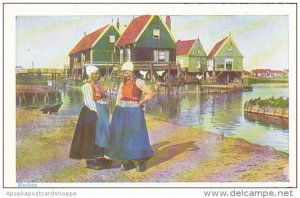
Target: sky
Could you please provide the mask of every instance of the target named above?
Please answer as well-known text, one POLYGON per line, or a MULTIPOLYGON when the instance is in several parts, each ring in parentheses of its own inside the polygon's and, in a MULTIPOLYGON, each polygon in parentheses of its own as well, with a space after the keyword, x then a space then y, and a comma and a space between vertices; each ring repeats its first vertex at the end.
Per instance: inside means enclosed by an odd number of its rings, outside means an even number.
MULTIPOLYGON (((211 51, 215 44, 230 34, 244 57, 244 69, 249 70, 259 68, 267 68, 277 70, 288 69, 288 52, 289 48, 288 43, 288 16, 282 15, 269 15, 265 16, 253 15, 228 15, 224 16, 204 15, 206 16, 171 15, 171 31, 176 40, 187 40, 199 38, 207 54, 211 51)), ((108 24, 115 24, 118 17, 120 22, 120 28, 121 32, 130 22, 135 16, 124 15, 118 16, 97 16, 16 16, 16 64, 25 68, 31 68, 32 66, 38 68, 44 67, 51 68, 62 68, 64 64, 69 64, 68 54, 72 49, 83 37, 85 32, 88 34, 108 24)), ((165 21, 165 15, 161 18, 165 21)))

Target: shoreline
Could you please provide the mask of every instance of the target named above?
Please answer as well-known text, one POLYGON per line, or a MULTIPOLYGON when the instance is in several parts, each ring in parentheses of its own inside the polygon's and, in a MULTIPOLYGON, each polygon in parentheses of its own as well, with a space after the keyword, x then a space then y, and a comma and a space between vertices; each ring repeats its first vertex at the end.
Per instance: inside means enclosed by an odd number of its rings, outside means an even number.
POLYGON ((112 168, 103 170, 99 172, 85 168, 84 160, 73 160, 68 158, 68 153, 78 116, 45 115, 31 110, 17 109, 17 182, 27 181, 44 182, 91 182, 95 181, 110 182, 157 182, 164 181, 168 182, 193 181, 214 181, 218 182, 239 181, 257 181, 257 174, 260 174, 259 181, 288 181, 288 153, 277 150, 269 146, 263 146, 251 143, 243 139, 228 137, 204 131, 190 127, 187 127, 157 119, 147 115, 146 120, 149 136, 154 152, 154 156, 147 164, 148 168, 146 172, 142 173, 138 173, 134 170, 122 172, 119 167, 121 162, 114 162, 112 168), (221 161, 223 163, 220 168, 221 161))

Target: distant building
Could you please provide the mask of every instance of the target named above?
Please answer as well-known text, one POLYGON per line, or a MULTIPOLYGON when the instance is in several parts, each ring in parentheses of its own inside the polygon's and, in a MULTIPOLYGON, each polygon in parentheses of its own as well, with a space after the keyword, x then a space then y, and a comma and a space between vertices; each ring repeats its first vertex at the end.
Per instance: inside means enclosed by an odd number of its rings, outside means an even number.
POLYGON ((176 44, 176 63, 180 65, 181 69, 185 70, 186 73, 203 75, 204 77, 204 72, 208 71, 207 70, 207 56, 199 39, 198 37, 198 39, 190 40, 178 40, 176 44))
POLYGON ((70 60, 70 71, 72 71, 72 75, 73 79, 81 79, 84 73, 84 65, 89 63, 96 64, 106 63, 110 63, 115 61, 114 45, 119 38, 120 34, 119 30, 113 25, 107 25, 89 34, 84 36, 76 45, 69 54, 70 60))
POLYGON ((281 70, 277 70, 265 69, 256 69, 252 70, 252 75, 258 77, 280 77, 285 75, 285 72, 281 70))
POLYGON ((270 69, 255 69, 250 71, 252 71, 253 76, 260 77, 269 77, 270 75, 270 69))
POLYGON ((284 72, 281 70, 271 70, 270 73, 271 71, 271 76, 274 77, 279 77, 284 76, 284 72))

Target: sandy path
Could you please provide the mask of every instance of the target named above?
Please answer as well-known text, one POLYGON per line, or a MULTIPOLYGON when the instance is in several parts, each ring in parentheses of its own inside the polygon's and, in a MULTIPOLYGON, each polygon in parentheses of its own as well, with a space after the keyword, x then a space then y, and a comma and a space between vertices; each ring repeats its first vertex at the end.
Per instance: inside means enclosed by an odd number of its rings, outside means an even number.
POLYGON ((154 157, 147 164, 148 170, 140 174, 134 170, 126 171, 120 171, 120 162, 114 162, 112 168, 98 171, 86 169, 84 160, 73 160, 68 158, 69 150, 77 117, 55 116, 43 115, 37 119, 32 120, 30 124, 23 122, 17 122, 17 153, 27 154, 26 159, 17 158, 17 181, 21 182, 175 182, 179 181, 190 182, 227 182, 250 181, 288 181, 288 154, 277 151, 271 148, 252 144, 240 139, 226 138, 210 133, 191 128, 180 126, 151 118, 147 118, 147 124, 149 131, 150 140, 154 150, 154 157))

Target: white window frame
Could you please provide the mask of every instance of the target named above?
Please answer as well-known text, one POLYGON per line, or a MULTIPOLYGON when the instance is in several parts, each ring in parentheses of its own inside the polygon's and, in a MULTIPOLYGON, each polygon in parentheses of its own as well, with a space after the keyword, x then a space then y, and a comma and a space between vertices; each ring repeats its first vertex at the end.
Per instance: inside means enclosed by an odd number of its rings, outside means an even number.
POLYGON ((109 38, 109 42, 111 43, 115 43, 115 35, 110 35, 109 38))
POLYGON ((153 50, 153 61, 162 62, 169 62, 170 57, 169 50, 153 50), (164 59, 160 59, 160 53, 164 53, 164 59), (157 57, 157 61, 156 59, 157 57))
POLYGON ((227 62, 231 62, 232 63, 232 67, 230 71, 234 70, 233 69, 233 58, 225 58, 224 69, 227 70, 227 62))
POLYGON ((126 54, 127 60, 125 61, 131 61, 131 49, 130 48, 126 48, 128 49, 124 49, 126 50, 126 54))
POLYGON ((210 60, 207 60, 208 67, 207 68, 208 71, 213 71, 214 65, 214 60, 212 59, 208 59, 210 60))
POLYGON ((124 49, 120 49, 120 62, 123 63, 124 61, 124 49))
POLYGON ((153 39, 160 39, 160 29, 156 28, 154 28, 153 31, 153 39))
POLYGON ((201 68, 201 60, 196 60, 196 68, 199 69, 201 68))
POLYGON ((166 59, 166 51, 158 51, 158 61, 165 61, 166 59))
POLYGON ((185 64, 184 66, 184 61, 185 60, 181 59, 179 61, 181 68, 186 68, 185 64))

